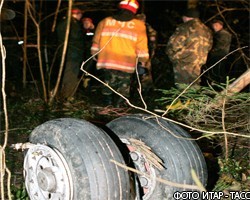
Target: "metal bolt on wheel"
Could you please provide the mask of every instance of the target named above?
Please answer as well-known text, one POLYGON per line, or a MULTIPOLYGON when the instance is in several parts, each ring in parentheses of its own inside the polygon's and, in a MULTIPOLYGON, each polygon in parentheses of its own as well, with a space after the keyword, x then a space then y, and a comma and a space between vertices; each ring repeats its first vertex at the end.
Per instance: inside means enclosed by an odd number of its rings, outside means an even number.
POLYGON ((31 200, 43 200, 47 199, 60 200, 71 200, 73 197, 73 191, 72 178, 66 161, 58 150, 49 147, 41 144, 31 145, 31 146, 28 150, 25 156, 24 163, 24 170, 25 184, 31 200))
POLYGON ((207 177, 207 169, 205 160, 201 151, 195 141, 189 140, 191 137, 186 131, 174 123, 148 115, 141 114, 131 115, 121 117, 113 120, 106 125, 111 131, 119 137, 122 142, 126 145, 129 152, 129 159, 133 160, 134 167, 142 173, 137 176, 139 180, 137 181, 136 190, 137 199, 150 200, 162 200, 173 199, 173 194, 177 191, 185 191, 187 188, 176 187, 172 185, 167 185, 156 181, 156 177, 173 182, 174 183, 196 185, 192 177, 191 170, 196 172, 199 179, 204 186, 206 185, 207 177), (141 146, 145 145, 150 150, 161 162, 156 164, 164 165, 162 169, 157 167, 158 165, 151 165, 152 161, 149 157, 146 150, 145 152, 141 146))
POLYGON ((143 200, 145 200, 150 199, 154 190, 156 186, 156 177, 155 170, 147 160, 144 155, 137 151, 135 147, 126 139, 125 138, 121 138, 121 140, 128 148, 131 159, 132 159, 136 169, 141 172, 147 175, 147 176, 142 175, 138 175, 139 181, 139 183, 142 188, 143 192, 143 200))
POLYGON ((87 121, 78 119, 66 118, 60 118, 45 122, 34 129, 30 135, 29 140, 33 145, 26 147, 29 145, 21 145, 21 149, 25 147, 29 149, 25 158, 24 164, 25 174, 25 184, 31 200, 43 200, 47 199, 52 200, 102 200, 106 199, 115 200, 125 200, 129 198, 130 185, 128 173, 123 169, 113 164, 110 160, 115 160, 120 163, 125 163, 121 154, 118 148, 109 136, 101 129, 87 121))

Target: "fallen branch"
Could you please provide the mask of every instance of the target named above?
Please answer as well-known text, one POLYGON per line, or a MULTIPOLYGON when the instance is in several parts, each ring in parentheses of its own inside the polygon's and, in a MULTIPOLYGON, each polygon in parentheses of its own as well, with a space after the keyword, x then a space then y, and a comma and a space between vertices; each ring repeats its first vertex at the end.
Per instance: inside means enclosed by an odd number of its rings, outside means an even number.
MULTIPOLYGON (((166 185, 168 185, 174 187, 186 189, 202 191, 206 191, 204 187, 202 187, 195 185, 182 184, 173 182, 163 179, 156 177, 155 176, 156 181, 157 181, 166 185)), ((131 171, 140 175, 142 175, 148 178, 152 178, 149 175, 133 168, 129 167, 114 160, 111 160, 109 161, 120 167, 126 170, 127 170, 131 171)), ((197 178, 197 175, 196 176, 197 178)))
MULTIPOLYGON (((249 69, 245 72, 231 84, 228 86, 227 93, 228 96, 232 96, 234 94, 239 92, 244 89, 244 88, 250 84, 250 69, 249 69)), ((225 93, 225 91, 222 91, 222 93, 225 93)))

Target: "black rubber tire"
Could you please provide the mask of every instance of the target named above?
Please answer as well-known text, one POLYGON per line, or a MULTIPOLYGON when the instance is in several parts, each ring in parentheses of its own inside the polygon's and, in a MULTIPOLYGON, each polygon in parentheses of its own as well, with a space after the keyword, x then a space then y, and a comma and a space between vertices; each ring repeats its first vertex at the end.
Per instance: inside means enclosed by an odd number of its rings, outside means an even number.
MULTIPOLYGON (((158 123, 155 118, 148 118, 148 115, 130 115, 128 116, 120 117, 108 123, 106 126, 117 135, 121 139, 126 139, 133 138, 142 141, 164 162, 164 170, 155 169, 156 177, 173 182, 184 184, 194 184, 191 174, 191 169, 194 169, 198 177, 205 187, 207 180, 207 169, 204 157, 199 147, 195 141, 177 138, 179 136, 187 138, 192 138, 189 134, 179 126, 175 124, 162 119, 158 119, 161 124, 161 127, 158 123), (162 126, 165 127, 163 130, 162 126)), ((150 196, 148 194, 146 199, 154 200, 173 199, 173 193, 176 191, 183 191, 184 189, 171 186, 157 182, 150 196)))
POLYGON ((73 199, 76 200, 105 200, 103 199, 120 200, 129 199, 129 178, 128 174, 125 170, 120 168, 110 161, 110 159, 116 160, 118 162, 124 163, 124 160, 118 148, 109 136, 105 132, 89 122, 82 120, 67 118, 62 118, 54 120, 48 121, 34 129, 30 136, 30 142, 36 144, 36 143, 45 144, 58 150, 63 155, 67 162, 73 179, 73 199))

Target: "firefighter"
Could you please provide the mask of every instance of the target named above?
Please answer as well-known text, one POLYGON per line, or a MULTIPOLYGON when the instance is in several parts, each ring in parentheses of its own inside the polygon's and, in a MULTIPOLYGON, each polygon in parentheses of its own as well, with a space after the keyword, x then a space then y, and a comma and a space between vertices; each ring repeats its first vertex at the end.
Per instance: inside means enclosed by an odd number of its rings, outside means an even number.
MULTIPOLYGON (((110 86, 125 97, 129 98, 130 94, 130 86, 131 76, 135 71, 137 64, 137 57, 140 64, 144 67, 149 58, 146 30, 146 26, 141 20, 135 19, 135 15, 139 7, 139 3, 135 0, 124 0, 119 3, 118 12, 114 15, 106 18, 99 22, 95 32, 91 49, 92 55, 97 54, 97 69, 100 70, 102 69, 104 74, 104 81, 110 86)), ((101 93, 105 96, 104 100, 106 104, 112 104, 118 107, 121 100, 117 95, 113 97, 113 92, 108 87, 104 86, 101 93)))

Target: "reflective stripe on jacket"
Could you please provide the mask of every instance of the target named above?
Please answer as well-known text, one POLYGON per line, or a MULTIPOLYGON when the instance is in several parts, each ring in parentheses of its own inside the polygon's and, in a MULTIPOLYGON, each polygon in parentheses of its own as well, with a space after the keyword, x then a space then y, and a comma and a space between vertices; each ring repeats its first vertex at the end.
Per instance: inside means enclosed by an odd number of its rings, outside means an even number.
POLYGON ((136 59, 138 56, 138 61, 142 62, 146 62, 149 58, 147 41, 146 28, 144 23, 139 20, 135 19, 128 21, 118 21, 111 17, 107 17, 100 22, 97 27, 93 40, 92 47, 91 46, 92 55, 99 51, 101 52, 97 55, 98 59, 97 64, 97 69, 105 68, 108 69, 112 69, 132 73, 135 71, 136 63, 136 59))

